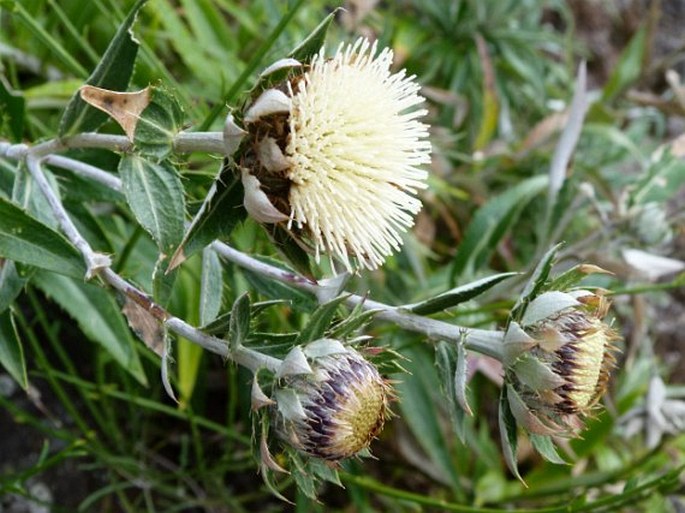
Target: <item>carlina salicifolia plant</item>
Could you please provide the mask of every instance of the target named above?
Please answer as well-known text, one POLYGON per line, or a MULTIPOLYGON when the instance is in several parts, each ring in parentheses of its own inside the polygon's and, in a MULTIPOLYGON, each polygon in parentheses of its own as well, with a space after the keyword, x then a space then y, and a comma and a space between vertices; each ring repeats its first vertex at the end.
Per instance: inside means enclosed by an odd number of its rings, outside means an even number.
MULTIPOLYGON (((465 328, 427 316, 473 298, 515 273, 503 273, 478 280, 416 304, 396 308, 353 294, 341 295, 344 283, 318 281, 242 253, 215 239, 231 231, 217 228, 216 218, 234 225, 241 203, 252 217, 269 226, 282 226, 295 241, 318 259, 324 254, 340 261, 347 270, 377 268, 402 244, 401 232, 409 228, 421 204, 416 194, 426 186, 426 172, 420 168, 431 160, 427 126, 418 120, 425 113, 416 79, 391 70, 392 52, 363 39, 341 46, 332 58, 326 58, 320 41, 307 58, 295 54, 264 70, 244 106, 227 118, 224 133, 183 132, 182 112, 160 87, 132 95, 86 87, 81 93, 121 123, 127 137, 93 133, 69 135, 33 147, 0 143, 0 156, 23 161, 46 198, 62 232, 88 264, 87 278, 97 277, 137 305, 141 319, 178 334, 245 367, 253 372, 252 401, 260 448, 260 468, 273 491, 268 471, 280 471, 280 454, 271 456, 269 441, 275 435, 294 464, 288 467, 305 493, 315 495, 315 487, 302 485, 311 476, 336 482, 337 476, 330 467, 347 458, 365 455, 390 415, 391 388, 377 362, 351 341, 353 334, 331 331, 332 321, 345 303, 355 309, 341 324, 359 315, 367 321, 373 317, 428 336, 458 344, 460 352, 477 351, 502 360, 506 369, 500 412, 505 453, 514 471, 517 425, 525 428, 542 454, 550 458, 550 448, 535 437, 571 436, 606 388, 614 335, 602 321, 607 307, 598 293, 572 291, 573 279, 584 276, 586 268, 547 282, 553 251, 543 260, 512 314, 506 331, 465 328), (88 241, 80 234, 42 170, 45 161, 123 193, 136 220, 149 231, 164 256, 177 248, 166 271, 171 272, 195 251, 205 248, 256 274, 311 294, 322 304, 311 314, 311 320, 287 347, 261 353, 259 335, 249 333, 254 313, 245 295, 235 301, 227 328, 196 328, 168 312, 157 298, 152 298, 111 269, 109 260, 98 259, 88 241), (183 228, 185 190, 170 154, 192 151, 222 153, 227 157, 217 180, 188 230, 183 228), (50 159, 53 153, 83 146, 122 152, 118 176, 68 158, 50 159), (138 178, 155 178, 159 195, 135 194, 149 189, 138 178), (229 191, 231 177, 245 189, 237 200, 229 191), (121 119, 111 109, 120 106, 121 119), (141 102, 133 113, 132 101, 141 102)), ((36 231, 56 235, 14 204, 0 196, 0 206, 36 231)), ((23 254, 4 244, 1 257, 40 267, 36 260, 22 261, 23 254)), ((163 381, 168 359, 167 338, 163 336, 162 365, 163 381)), ((82 278, 81 266, 74 266, 71 276, 82 278)), ((127 26, 120 37, 128 38, 127 26)))
MULTIPOLYGON (((354 268, 353 258, 359 268, 376 269, 402 245, 401 233, 413 225, 415 214, 422 208, 416 192, 426 187, 427 172, 419 167, 430 162, 431 145, 428 140, 428 127, 419 120, 427 111, 417 108, 423 101, 415 77, 391 70, 393 51, 387 47, 379 51, 376 43, 361 38, 352 44, 342 44, 332 58, 326 58, 323 47, 308 64, 289 58, 277 62, 261 73, 268 87, 257 91, 239 120, 247 133, 236 157, 245 190, 244 206, 251 216, 261 223, 285 223, 290 233, 301 246, 314 253, 317 263, 323 253, 341 261, 347 271, 354 268)), ((242 133, 236 125, 232 133, 242 133)))

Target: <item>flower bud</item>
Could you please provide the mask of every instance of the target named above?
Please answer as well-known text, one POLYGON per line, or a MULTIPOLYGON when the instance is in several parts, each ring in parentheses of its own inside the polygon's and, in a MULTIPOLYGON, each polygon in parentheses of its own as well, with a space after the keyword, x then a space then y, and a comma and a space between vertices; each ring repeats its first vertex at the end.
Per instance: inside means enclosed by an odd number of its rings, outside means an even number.
POLYGON ((556 435, 573 434, 582 428, 582 418, 588 415, 606 390, 611 370, 615 364, 614 353, 616 349, 613 343, 620 337, 602 320, 610 305, 603 296, 585 291, 569 293, 555 291, 543 293, 531 302, 521 319, 521 324, 512 321, 505 334, 504 347, 508 400, 511 410, 518 422, 530 432, 543 435, 556 435))
POLYGON ((412 225, 422 203, 415 197, 418 190, 424 188, 427 175, 419 166, 430 162, 431 145, 428 141, 428 127, 417 119, 427 112, 415 108, 425 100, 418 94, 419 84, 403 72, 391 73, 392 51, 386 48, 377 54, 377 47, 363 38, 351 45, 341 45, 333 59, 326 59, 322 50, 307 66, 292 59, 284 59, 269 67, 261 76, 274 76, 271 88, 261 91, 246 107, 242 120, 247 133, 239 163, 240 167, 248 170, 242 181, 256 184, 246 205, 248 212, 260 222, 275 223, 287 219, 291 235, 311 249, 318 260, 322 252, 335 256, 351 271, 350 257, 356 258, 359 266, 374 270, 403 243, 400 234, 412 225))
POLYGON ((355 455, 369 446, 371 442, 380 432, 389 415, 388 402, 390 395, 390 386, 380 375, 376 367, 363 358, 360 353, 333 340, 323 339, 305 346, 301 351, 310 359, 311 371, 294 374, 286 373, 277 382, 274 395, 277 405, 274 409, 277 434, 293 447, 310 456, 335 461, 355 455))

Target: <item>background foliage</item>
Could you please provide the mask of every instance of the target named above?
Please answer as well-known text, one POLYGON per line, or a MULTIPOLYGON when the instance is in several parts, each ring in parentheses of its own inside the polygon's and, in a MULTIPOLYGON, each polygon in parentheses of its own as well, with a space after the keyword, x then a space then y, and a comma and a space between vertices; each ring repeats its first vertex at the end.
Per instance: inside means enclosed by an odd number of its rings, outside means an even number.
MULTIPOLYGON (((401 353, 407 373, 398 374, 396 417, 372 448, 378 460, 347 461, 341 475, 343 488, 329 484, 320 490, 321 505, 304 496, 289 478, 277 485, 294 505, 275 500, 256 474, 247 373, 181 339, 175 346, 174 384, 181 403, 176 406, 161 388, 159 359, 128 330, 115 295, 83 281, 79 258, 53 262, 61 272, 73 265, 72 278, 22 266, 11 281, 8 260, 0 270, 0 360, 8 373, 0 375, 0 509, 45 503, 55 511, 391 511, 596 510, 679 511, 683 508, 680 470, 683 463, 682 364, 679 355, 683 309, 683 140, 674 139, 684 131, 685 95, 678 73, 684 51, 667 38, 672 18, 685 15, 678 2, 605 2, 548 0, 409 0, 398 2, 350 2, 329 28, 328 48, 365 33, 394 48, 398 65, 419 76, 429 103, 434 151, 429 190, 423 195, 424 207, 402 253, 377 272, 357 276, 348 288, 393 305, 416 303, 464 282, 497 272, 530 271, 552 243, 562 241, 560 267, 588 261, 613 272, 587 283, 613 290, 617 326, 625 336, 624 355, 605 409, 596 414, 582 438, 564 445, 565 465, 553 465, 521 446, 521 469, 527 488, 506 471, 498 441, 496 399, 501 368, 485 357, 471 359, 470 400, 477 415, 463 423, 464 445, 454 433, 435 345, 386 323, 373 323, 365 332, 401 353), (591 104, 569 174, 552 212, 545 201, 546 181, 559 131, 567 123, 578 60, 589 60, 591 104)), ((149 0, 133 29, 141 43, 129 90, 160 82, 178 101, 184 112, 184 125, 221 130, 226 105, 239 106, 259 69, 288 53, 339 4, 322 1, 149 0)), ((88 77, 135 1, 5 0, 0 3, 0 138, 31 142, 55 137, 67 102, 88 77)), ((167 299, 170 311, 193 325, 203 325, 225 312, 245 290, 256 300, 285 299, 289 302, 264 309, 251 325, 264 344, 286 344, 308 322, 316 300, 199 253, 182 266, 174 283, 151 283, 159 247, 126 206, 124 195, 54 169, 64 204, 94 248, 113 255, 116 271, 167 299)), ((437 316, 473 327, 502 326, 524 278, 437 316)), ((175 156, 189 213, 196 212, 221 164, 211 155, 175 156)), ((55 226, 41 196, 22 180, 14 162, 0 158, 0 199, 11 199, 47 225, 55 226)), ((279 258, 264 231, 248 219, 231 234, 232 246, 253 254, 279 258)), ((99 150, 77 150, 68 155, 112 171, 119 166, 117 155, 99 150)), ((0 203, 0 245, 9 244, 14 212, 8 201, 0 203)), ((110 121, 103 130, 121 133, 110 121)))

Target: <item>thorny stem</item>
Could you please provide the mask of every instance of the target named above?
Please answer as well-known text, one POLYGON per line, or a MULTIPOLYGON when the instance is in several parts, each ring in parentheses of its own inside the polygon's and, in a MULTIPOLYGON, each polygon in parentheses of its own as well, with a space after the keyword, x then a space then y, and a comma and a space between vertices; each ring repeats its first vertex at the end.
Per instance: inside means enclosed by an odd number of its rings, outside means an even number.
MULTIPOLYGON (((97 258, 103 256, 95 253, 75 228, 42 172, 40 164, 43 161, 100 183, 116 191, 122 190, 121 179, 99 168, 53 153, 72 148, 100 148, 115 151, 129 151, 133 144, 124 136, 93 133, 85 133, 65 138, 48 141, 32 147, 0 142, 0 156, 18 160, 24 159, 42 191, 46 196, 64 233, 81 252, 91 271, 97 271, 100 267, 97 258)), ((405 329, 424 334, 430 338, 455 342, 463 340, 467 349, 501 360, 503 332, 464 327, 410 313, 402 309, 371 300, 363 296, 350 294, 346 303, 351 306, 359 305, 365 310, 376 310, 378 319, 393 323, 405 329)), ((157 305, 145 294, 106 266, 98 273, 105 281, 141 306, 170 329, 210 351, 217 353, 253 370, 261 367, 274 370, 279 366, 280 360, 243 347, 233 350, 230 355, 225 341, 208 335, 173 316, 157 305)), ((220 256, 247 270, 289 285, 300 290, 314 294, 321 302, 327 296, 326 288, 316 282, 292 272, 268 264, 239 251, 224 243, 215 241, 211 246, 220 256)), ((174 142, 174 150, 181 152, 198 151, 224 153, 223 133, 218 132, 185 132, 178 135, 174 142)))

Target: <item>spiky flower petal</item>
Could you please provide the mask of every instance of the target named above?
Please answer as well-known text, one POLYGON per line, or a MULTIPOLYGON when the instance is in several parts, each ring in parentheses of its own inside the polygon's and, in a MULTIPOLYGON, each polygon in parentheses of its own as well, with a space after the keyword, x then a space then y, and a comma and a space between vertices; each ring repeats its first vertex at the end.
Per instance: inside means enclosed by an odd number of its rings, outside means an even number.
POLYGON ((425 187, 427 173, 418 167, 431 161, 427 126, 418 120, 427 111, 415 108, 425 100, 418 93, 420 85, 403 71, 391 73, 393 51, 387 48, 380 51, 366 39, 360 39, 351 45, 341 45, 332 59, 326 59, 322 50, 301 74, 294 73, 280 88, 266 90, 248 109, 244 119, 253 141, 254 157, 252 169, 275 206, 290 217, 289 228, 305 236, 318 259, 322 253, 334 255, 351 271, 353 256, 361 267, 375 269, 402 244, 401 233, 413 225, 415 214, 422 208, 416 192, 425 187))
POLYGON ((369 446, 371 442, 380 432, 389 414, 388 403, 390 392, 389 386, 374 366, 355 350, 349 348, 337 349, 330 352, 316 351, 320 355, 311 360, 312 373, 289 374, 280 379, 275 394, 276 404, 276 423, 278 435, 293 447, 310 456, 335 461, 355 455, 369 446))
POLYGON ((530 432, 546 435, 554 434, 558 435, 575 433, 583 426, 582 419, 589 414, 606 390, 611 370, 615 362, 613 355, 616 349, 613 343, 619 336, 602 320, 609 307, 607 300, 602 296, 584 291, 575 295, 558 292, 543 293, 530 304, 528 318, 535 320, 531 324, 522 326, 512 322, 505 336, 505 355, 506 375, 509 386, 508 398, 512 412, 520 423, 530 432), (534 312, 548 312, 542 319, 534 312))

